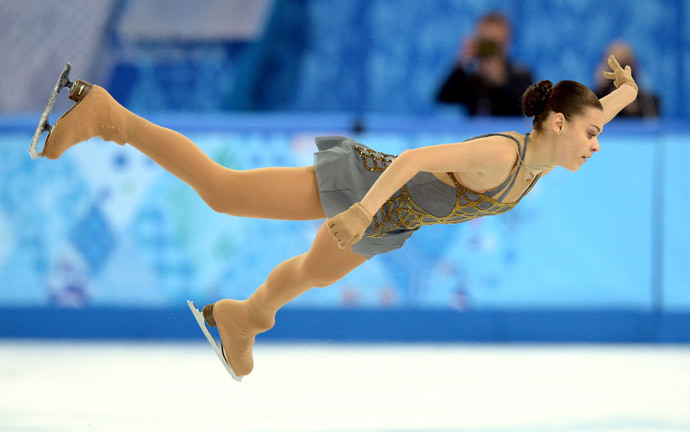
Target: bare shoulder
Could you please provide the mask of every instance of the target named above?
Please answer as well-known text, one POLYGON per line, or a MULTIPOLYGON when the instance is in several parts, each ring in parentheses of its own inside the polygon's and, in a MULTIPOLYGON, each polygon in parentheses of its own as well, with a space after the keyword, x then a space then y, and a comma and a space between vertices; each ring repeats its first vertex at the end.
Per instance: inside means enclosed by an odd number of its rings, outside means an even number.
MULTIPOLYGON (((428 146, 407 150, 401 154, 410 166, 419 171, 438 172, 472 172, 486 175, 509 170, 516 164, 518 155, 518 147, 513 135, 519 141, 521 136, 515 132, 508 136, 491 135, 459 142, 428 146)), ((402 156, 399 160, 403 160, 402 156)))
POLYGON ((467 142, 478 148, 481 147, 482 151, 486 157, 487 162, 489 162, 489 168, 502 168, 506 166, 512 167, 517 161, 519 148, 516 142, 523 142, 525 136, 519 133, 511 131, 512 132, 501 132, 501 135, 493 135, 480 138, 473 140, 467 142))
POLYGON ((507 132, 501 132, 495 135, 485 136, 464 142, 469 144, 499 149, 507 148, 517 149, 517 142, 523 142, 525 138, 525 135, 512 131, 507 132))
MULTIPOLYGON (((523 142, 525 138, 525 135, 515 131, 508 131, 504 132, 501 132, 501 134, 510 136, 516 139, 521 142, 523 142)), ((501 138, 507 139, 508 138, 502 137, 498 137, 501 138)))

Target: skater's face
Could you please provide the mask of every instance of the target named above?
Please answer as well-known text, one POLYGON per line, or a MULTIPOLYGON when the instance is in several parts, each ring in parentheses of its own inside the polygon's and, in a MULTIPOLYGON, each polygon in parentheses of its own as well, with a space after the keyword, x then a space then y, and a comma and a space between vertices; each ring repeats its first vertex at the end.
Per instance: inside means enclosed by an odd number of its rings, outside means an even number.
POLYGON ((584 110, 582 114, 575 116, 571 119, 567 119, 563 118, 562 122, 557 122, 556 126, 554 130, 557 134, 560 165, 571 171, 578 171, 594 153, 600 150, 599 142, 598 138, 603 130, 603 110, 593 107, 589 107, 584 110))

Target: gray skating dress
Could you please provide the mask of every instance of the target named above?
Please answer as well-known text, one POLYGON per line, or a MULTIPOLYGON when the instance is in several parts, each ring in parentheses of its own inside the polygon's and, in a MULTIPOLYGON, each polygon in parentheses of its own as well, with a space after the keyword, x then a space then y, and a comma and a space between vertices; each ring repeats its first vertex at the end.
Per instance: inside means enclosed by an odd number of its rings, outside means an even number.
MULTIPOLYGON (((487 134, 469 140, 494 135, 500 135, 515 140, 518 150, 519 162, 504 183, 490 191, 479 193, 471 190, 460 184, 452 173, 448 173, 455 186, 448 185, 429 172, 419 172, 388 199, 375 215, 363 238, 352 246, 352 251, 368 258, 400 248, 409 237, 423 225, 460 223, 483 216, 501 214, 510 210, 526 195, 540 177, 538 174, 517 201, 510 203, 502 202, 512 188, 522 168, 522 162, 529 140, 528 134, 524 145, 512 136, 501 134, 487 134)), ((396 156, 378 152, 349 138, 340 136, 316 137, 316 143, 319 151, 315 153, 315 169, 321 202, 325 215, 330 218, 347 209, 354 203, 361 201, 382 172, 392 163, 396 156)))

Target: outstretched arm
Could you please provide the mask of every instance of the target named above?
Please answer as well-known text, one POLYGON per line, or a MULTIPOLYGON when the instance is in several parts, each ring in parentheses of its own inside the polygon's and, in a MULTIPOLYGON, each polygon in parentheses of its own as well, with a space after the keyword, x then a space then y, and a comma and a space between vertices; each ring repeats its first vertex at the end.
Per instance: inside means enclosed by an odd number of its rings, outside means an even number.
POLYGON ((638 92, 638 87, 632 76, 631 69, 629 65, 623 69, 613 55, 607 61, 612 70, 604 73, 604 77, 610 79, 614 80, 614 85, 618 88, 599 100, 603 106, 604 124, 609 122, 622 110, 636 99, 638 92))
POLYGON ((335 216, 328 221, 329 231, 342 249, 348 248, 361 239, 373 216, 392 195, 420 171, 433 172, 483 172, 501 167, 508 171, 514 164, 517 157, 514 144, 495 137, 488 137, 467 142, 430 146, 404 151, 391 163, 371 187, 361 202, 356 203, 347 210, 335 216))
POLYGON ((464 142, 435 145, 406 150, 386 169, 372 186, 360 203, 372 214, 376 213, 383 204, 400 188, 419 172, 484 172, 494 170, 498 167, 509 171, 515 162, 516 156, 515 146, 513 142, 500 137, 492 136, 464 142))

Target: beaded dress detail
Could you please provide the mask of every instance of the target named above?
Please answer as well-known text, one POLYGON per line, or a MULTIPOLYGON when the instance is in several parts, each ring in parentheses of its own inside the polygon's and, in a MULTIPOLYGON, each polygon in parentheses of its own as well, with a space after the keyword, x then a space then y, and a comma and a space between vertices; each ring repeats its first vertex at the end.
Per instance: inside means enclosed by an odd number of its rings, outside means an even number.
MULTIPOLYGON (((367 233, 368 237, 377 238, 382 237, 390 232, 400 230, 415 230, 424 225, 445 224, 454 224, 485 216, 502 214, 514 208, 540 178, 540 174, 536 175, 522 195, 514 202, 502 202, 512 189, 523 166, 524 157, 529 140, 528 134, 522 146, 519 141, 511 136, 503 134, 488 134, 473 139, 494 135, 500 135, 515 140, 518 146, 518 162, 506 180, 496 188, 482 193, 476 192, 462 185, 456 178, 452 172, 447 173, 455 185, 455 203, 452 209, 447 215, 441 216, 434 215, 426 210, 413 199, 407 184, 402 186, 400 190, 385 202, 381 209, 373 217, 373 233, 367 233)), ((365 171, 382 172, 395 160, 396 156, 383 153, 364 147, 353 145, 353 149, 360 155, 365 171)))

